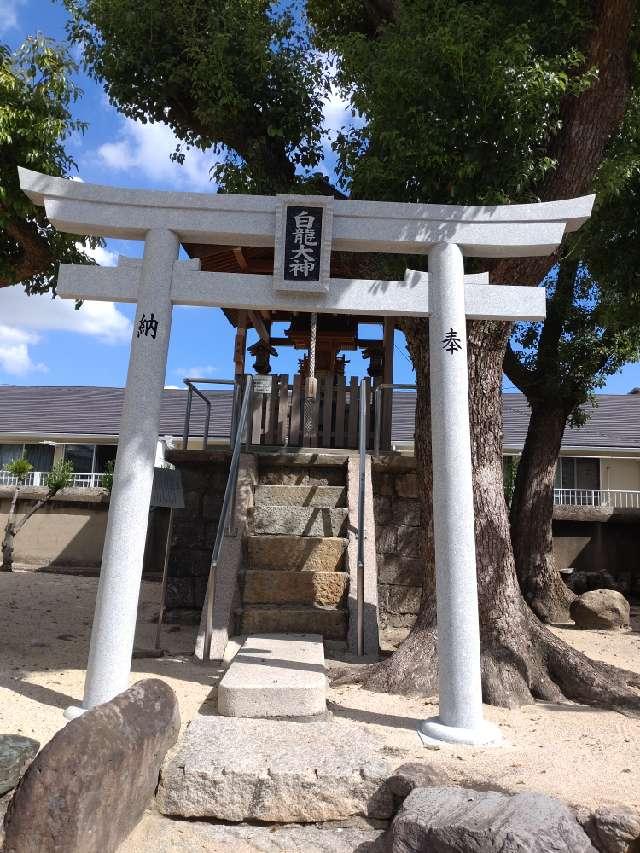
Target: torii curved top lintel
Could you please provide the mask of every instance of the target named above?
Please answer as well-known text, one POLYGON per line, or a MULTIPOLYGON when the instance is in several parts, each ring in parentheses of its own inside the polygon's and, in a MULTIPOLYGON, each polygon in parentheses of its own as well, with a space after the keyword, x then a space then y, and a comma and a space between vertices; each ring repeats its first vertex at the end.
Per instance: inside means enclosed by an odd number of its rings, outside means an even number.
MULTIPOLYGON (((577 230, 590 215, 595 195, 573 199, 520 205, 480 206, 461 206, 351 200, 334 201, 333 249, 340 251, 389 252, 424 254, 436 243, 453 242, 460 245, 465 255, 479 257, 517 257, 549 254, 556 248, 565 232, 577 230)), ((183 242, 255 246, 273 246, 275 237, 275 213, 280 197, 239 194, 190 193, 122 188, 87 183, 45 175, 19 167, 20 186, 34 203, 44 205, 48 218, 59 230, 78 234, 141 240, 150 229, 163 228, 175 231, 183 242)))

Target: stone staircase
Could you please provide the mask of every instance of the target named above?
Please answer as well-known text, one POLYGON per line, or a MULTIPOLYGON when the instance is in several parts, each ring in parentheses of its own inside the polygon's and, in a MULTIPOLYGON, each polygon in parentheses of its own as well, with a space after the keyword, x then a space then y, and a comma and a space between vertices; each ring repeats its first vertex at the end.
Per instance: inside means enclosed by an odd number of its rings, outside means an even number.
POLYGON ((258 483, 254 488, 254 506, 249 509, 245 572, 242 578, 242 608, 239 624, 241 634, 319 634, 327 641, 346 642, 348 622, 347 602, 349 576, 345 569, 348 528, 346 465, 344 457, 322 457, 316 461, 309 455, 290 456, 259 457, 258 483))

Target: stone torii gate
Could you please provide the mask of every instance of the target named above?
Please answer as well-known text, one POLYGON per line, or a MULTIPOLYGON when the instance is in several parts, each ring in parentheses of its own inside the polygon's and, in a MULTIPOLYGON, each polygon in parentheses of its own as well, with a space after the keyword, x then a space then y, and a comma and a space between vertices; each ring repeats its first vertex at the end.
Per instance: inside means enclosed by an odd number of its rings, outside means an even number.
POLYGON ((132 190, 75 182, 20 169, 20 186, 34 203, 42 205, 54 227, 68 233, 145 241, 142 260, 121 258, 116 268, 61 265, 57 290, 60 297, 137 303, 115 472, 86 678, 83 709, 68 709, 69 716, 108 700, 128 686, 155 453, 173 305, 182 304, 244 309, 282 309, 322 313, 352 313, 363 309, 375 316, 430 316, 434 520, 439 654, 439 717, 422 723, 422 738, 481 744, 500 742, 500 732, 483 720, 468 396, 465 320, 541 320, 545 314, 545 291, 541 288, 491 286, 486 276, 464 276, 463 257, 490 258, 547 256, 556 249, 566 231, 575 231, 590 215, 594 196, 539 204, 480 207, 337 200, 323 197, 223 195, 132 190), (331 250, 429 255, 429 274, 408 271, 403 281, 331 279, 329 265, 331 250), (241 246, 275 246, 274 276, 202 272, 198 260, 178 261, 180 242, 241 246))

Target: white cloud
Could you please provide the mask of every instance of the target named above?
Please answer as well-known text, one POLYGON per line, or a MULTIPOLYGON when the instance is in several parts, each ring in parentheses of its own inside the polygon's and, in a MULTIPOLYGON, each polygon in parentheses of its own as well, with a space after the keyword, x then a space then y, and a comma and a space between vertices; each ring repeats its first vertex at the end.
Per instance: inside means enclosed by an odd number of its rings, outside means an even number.
POLYGON ((127 118, 122 121, 120 133, 116 141, 103 144, 98 149, 98 155, 103 165, 116 172, 140 172, 153 181, 166 184, 176 188, 205 191, 214 191, 215 185, 210 180, 209 171, 216 161, 214 153, 191 149, 185 152, 185 159, 182 165, 171 160, 170 155, 175 151, 178 140, 169 126, 163 123, 143 124, 127 118))
POLYGON ((344 126, 353 123, 353 119, 351 113, 351 105, 349 99, 343 97, 334 86, 331 93, 325 100, 323 111, 324 125, 325 129, 335 132, 339 130, 344 126))
POLYGON ((175 368, 172 372, 173 374, 178 375, 184 378, 210 378, 220 369, 212 365, 198 365, 200 366, 182 367, 175 368))
POLYGON ((6 373, 13 375, 22 375, 32 372, 47 372, 47 366, 41 363, 34 363, 30 356, 28 345, 37 343, 39 339, 37 335, 25 331, 0 324, 0 368, 6 373))
POLYGON ((76 312, 74 300, 52 299, 49 294, 35 294, 29 297, 18 285, 0 289, 0 363, 6 372, 15 374, 46 369, 44 365, 34 362, 28 348, 42 341, 39 332, 54 331, 74 332, 92 337, 104 344, 123 344, 129 342, 131 335, 131 322, 112 302, 87 301, 76 312))
POLYGON ((111 267, 116 266, 118 258, 118 253, 107 249, 105 247, 99 246, 92 248, 86 244, 86 246, 81 242, 77 242, 75 246, 86 255, 95 260, 98 265, 111 267))
POLYGON ((26 5, 26 0, 0 0, 0 36, 18 27, 18 13, 26 5))

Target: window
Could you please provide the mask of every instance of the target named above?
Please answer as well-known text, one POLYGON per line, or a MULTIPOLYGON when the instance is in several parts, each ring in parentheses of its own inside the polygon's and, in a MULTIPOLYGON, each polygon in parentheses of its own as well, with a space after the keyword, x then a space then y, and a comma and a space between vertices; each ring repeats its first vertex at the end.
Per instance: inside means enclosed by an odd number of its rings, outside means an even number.
POLYGON ((24 458, 31 464, 34 471, 43 472, 47 472, 51 470, 53 463, 55 449, 54 444, 43 443, 21 444, 0 444, 0 470, 2 470, 6 464, 16 459, 24 458))
POLYGON ((43 444, 26 444, 24 447, 24 456, 31 464, 34 471, 43 472, 50 472, 53 465, 54 453, 55 449, 53 445, 43 444))
POLYGON ((116 445, 96 445, 95 450, 94 473, 105 473, 107 462, 115 462, 117 447, 116 445))
POLYGON ((65 460, 71 462, 73 466, 74 473, 92 473, 93 467, 93 460, 95 445, 69 444, 65 446, 65 460))
POLYGON ((65 460, 69 461, 73 464, 74 473, 104 473, 108 462, 115 459, 117 449, 116 445, 71 444, 70 444, 65 445, 65 460))
POLYGON ((4 469, 5 465, 13 461, 22 457, 23 449, 23 444, 0 444, 0 470, 4 469))
POLYGON ((595 491, 600 490, 600 468, 599 459, 595 458, 569 457, 561 457, 556 468, 555 489, 573 489, 595 491))

